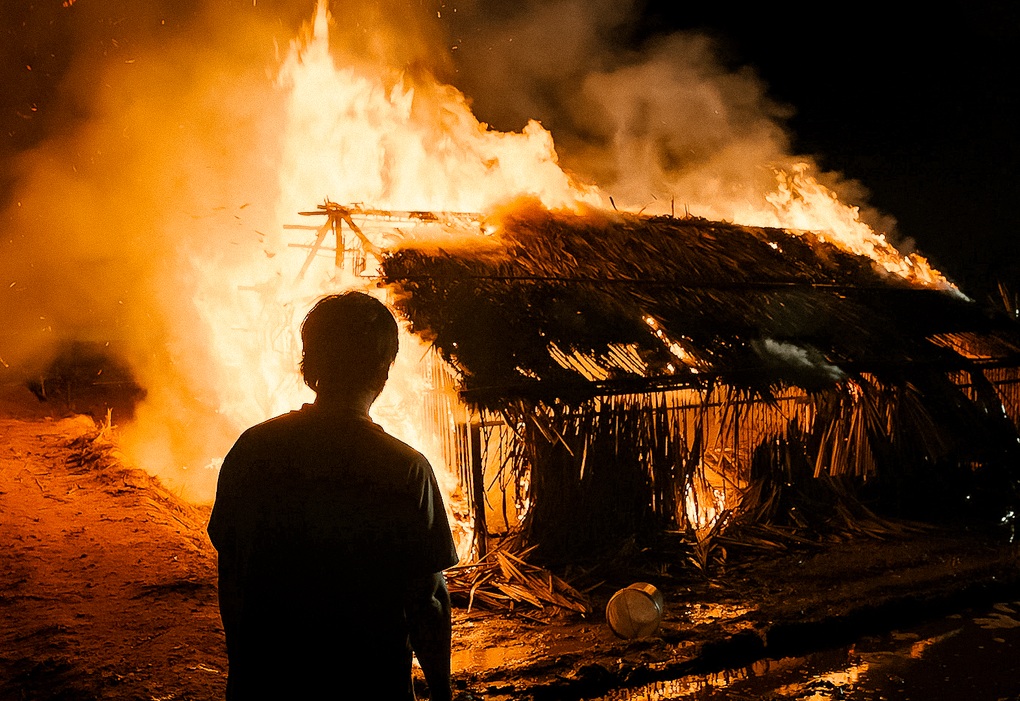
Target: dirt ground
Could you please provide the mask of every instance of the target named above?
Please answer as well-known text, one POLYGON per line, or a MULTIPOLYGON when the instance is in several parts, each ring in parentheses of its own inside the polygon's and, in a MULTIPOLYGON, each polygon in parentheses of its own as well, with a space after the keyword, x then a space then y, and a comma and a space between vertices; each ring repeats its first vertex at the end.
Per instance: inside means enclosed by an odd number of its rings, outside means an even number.
MULTIPOLYGON (((0 699, 93 699, 171 701, 223 698, 227 662, 216 600, 215 554, 204 532, 209 508, 186 504, 143 472, 125 468, 95 422, 88 417, 44 418, 5 411, 0 426, 0 699)), ((705 575, 659 565, 602 572, 601 584, 589 590, 592 612, 586 616, 549 610, 498 613, 456 608, 454 629, 454 677, 460 699, 512 699, 593 698, 619 687, 715 668, 737 667, 765 655, 792 654, 843 637, 935 613, 970 599, 1017 591, 1017 554, 1012 545, 981 533, 915 533, 906 538, 849 540, 826 545, 731 554, 726 566, 705 575), (602 613, 609 595, 634 580, 653 581, 664 592, 665 620, 656 635, 636 640, 618 640, 609 629, 602 613)))

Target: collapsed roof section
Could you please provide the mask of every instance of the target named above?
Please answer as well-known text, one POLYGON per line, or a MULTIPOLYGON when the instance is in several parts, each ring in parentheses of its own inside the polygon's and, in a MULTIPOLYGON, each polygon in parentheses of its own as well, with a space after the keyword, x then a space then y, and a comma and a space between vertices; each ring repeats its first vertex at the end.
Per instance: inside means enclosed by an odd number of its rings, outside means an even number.
POLYGON ((608 212, 582 216, 535 209, 510 214, 483 247, 406 246, 383 256, 382 275, 398 291, 396 304, 417 333, 430 341, 461 376, 463 397, 477 406, 494 406, 510 397, 527 397, 544 401, 707 385, 714 380, 768 395, 783 387, 822 389, 863 371, 891 380, 919 367, 944 371, 967 369, 984 364, 1017 364, 1020 359, 1020 336, 1012 319, 991 314, 955 290, 918 286, 880 269, 870 258, 849 254, 815 234, 736 225, 695 218, 649 217, 608 212))

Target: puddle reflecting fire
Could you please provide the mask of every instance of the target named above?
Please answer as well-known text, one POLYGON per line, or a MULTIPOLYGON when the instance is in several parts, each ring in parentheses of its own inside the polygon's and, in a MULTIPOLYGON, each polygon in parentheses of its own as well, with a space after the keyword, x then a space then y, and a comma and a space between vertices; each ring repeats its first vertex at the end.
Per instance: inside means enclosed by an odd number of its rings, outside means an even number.
POLYGON ((863 637, 852 644, 804 656, 760 661, 749 667, 652 683, 638 688, 617 690, 595 701, 707 701, 767 699, 874 701, 881 699, 917 699, 949 698, 986 699, 1014 698, 1020 687, 1013 670, 1020 648, 1020 602, 1010 602, 959 614, 884 635, 863 637))
POLYGON ((514 645, 510 646, 472 647, 464 650, 457 650, 452 653, 452 669, 459 671, 465 671, 469 672, 474 669, 487 669, 497 667, 510 667, 534 657, 535 651, 533 646, 514 645))

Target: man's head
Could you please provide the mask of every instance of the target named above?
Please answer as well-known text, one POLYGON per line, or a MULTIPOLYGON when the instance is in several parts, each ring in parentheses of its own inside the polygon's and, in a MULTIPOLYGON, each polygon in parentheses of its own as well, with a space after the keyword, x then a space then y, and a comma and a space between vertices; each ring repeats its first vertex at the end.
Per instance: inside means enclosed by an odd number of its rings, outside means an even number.
POLYGON ((359 393, 368 390, 379 393, 386 381, 389 368, 396 356, 398 347, 397 323, 389 309, 375 298, 360 292, 347 292, 342 294, 327 296, 318 301, 305 317, 301 329, 303 352, 301 368, 305 383, 319 394, 340 394, 359 393))

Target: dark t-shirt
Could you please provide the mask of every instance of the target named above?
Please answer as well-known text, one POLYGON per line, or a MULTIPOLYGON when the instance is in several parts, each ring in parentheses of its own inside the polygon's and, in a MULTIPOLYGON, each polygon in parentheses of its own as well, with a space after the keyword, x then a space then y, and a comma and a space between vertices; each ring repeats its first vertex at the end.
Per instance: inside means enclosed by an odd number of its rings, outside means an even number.
POLYGON ((284 691, 290 699, 314 693, 317 698, 343 698, 364 679, 376 699, 408 699, 411 657, 402 598, 408 582, 446 569, 458 561, 441 497, 430 465, 421 454, 388 434, 366 417, 328 411, 314 404, 246 430, 224 459, 208 531, 219 554, 221 612, 226 630, 229 660, 228 698, 269 698, 284 691))

